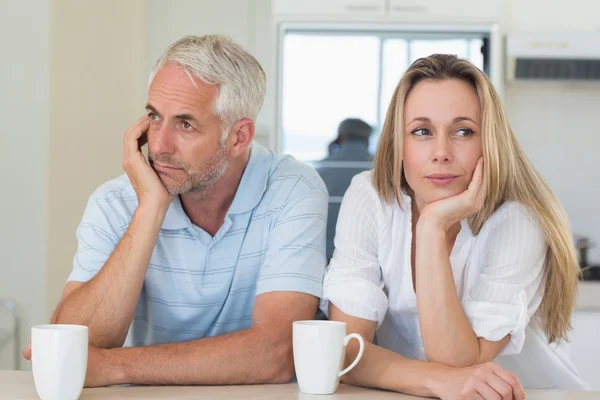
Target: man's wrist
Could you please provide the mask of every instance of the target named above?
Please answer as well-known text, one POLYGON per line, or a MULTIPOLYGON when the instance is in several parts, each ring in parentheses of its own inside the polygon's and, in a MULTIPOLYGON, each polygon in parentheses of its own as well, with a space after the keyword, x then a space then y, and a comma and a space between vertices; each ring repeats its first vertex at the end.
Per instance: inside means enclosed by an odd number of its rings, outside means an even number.
POLYGON ((132 223, 136 220, 138 220, 143 223, 151 223, 153 226, 157 224, 159 229, 162 226, 168 209, 168 205, 151 203, 147 202, 139 205, 135 210, 133 218, 132 223))
POLYGON ((131 383, 131 379, 128 373, 128 368, 125 364, 126 358, 122 354, 124 349, 120 348, 115 348, 113 349, 100 349, 103 363, 106 367, 107 378, 110 382, 109 385, 115 385, 131 383))

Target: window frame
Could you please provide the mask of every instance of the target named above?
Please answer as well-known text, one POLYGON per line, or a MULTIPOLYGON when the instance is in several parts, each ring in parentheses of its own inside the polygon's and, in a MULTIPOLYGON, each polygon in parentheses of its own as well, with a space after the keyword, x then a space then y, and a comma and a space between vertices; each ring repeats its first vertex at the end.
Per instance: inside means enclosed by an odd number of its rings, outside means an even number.
MULTIPOLYGON (((277 64, 276 80, 277 84, 276 97, 275 134, 271 135, 270 146, 278 153, 282 153, 283 135, 283 71, 284 39, 286 34, 291 33, 312 34, 321 36, 329 34, 337 36, 343 35, 354 36, 369 34, 375 35, 383 39, 393 38, 406 39, 446 39, 454 37, 458 34, 465 38, 480 38, 482 34, 488 37, 487 73, 502 98, 503 94, 501 44, 498 24, 482 25, 402 24, 394 24, 328 23, 311 23, 283 22, 278 25, 276 60, 277 64)), ((380 109, 381 87, 378 99, 378 110, 380 109)), ((384 56, 380 50, 380 57, 384 56)))

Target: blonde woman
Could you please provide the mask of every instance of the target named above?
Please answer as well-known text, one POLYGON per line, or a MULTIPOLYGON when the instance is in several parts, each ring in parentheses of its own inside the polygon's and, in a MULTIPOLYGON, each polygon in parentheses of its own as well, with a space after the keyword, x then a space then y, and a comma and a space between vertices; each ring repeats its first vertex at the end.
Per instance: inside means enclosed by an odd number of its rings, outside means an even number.
MULTIPOLYGON (((448 55, 434 55, 416 61, 408 70, 395 90, 386 118, 373 170, 356 176, 345 195, 337 224, 334 255, 326 273, 322 306, 331 319, 347 322, 349 332, 359 332, 372 343, 376 333, 377 345, 369 343, 362 361, 344 380, 348 383, 441 398, 523 398, 523 388, 587 388, 569 359, 565 341, 576 296, 578 269, 569 224, 558 200, 526 158, 511 129, 498 96, 487 76, 467 61, 448 55)), ((353 360, 358 348, 349 346, 346 361, 353 360)))

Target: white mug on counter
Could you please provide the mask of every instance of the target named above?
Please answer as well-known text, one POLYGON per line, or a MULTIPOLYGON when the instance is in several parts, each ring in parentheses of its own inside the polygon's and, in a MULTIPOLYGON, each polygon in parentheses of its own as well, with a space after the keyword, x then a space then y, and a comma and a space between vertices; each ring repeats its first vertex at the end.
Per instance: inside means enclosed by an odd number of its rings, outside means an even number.
POLYGON ((355 367, 362 357, 365 346, 363 338, 357 332, 346 336, 346 323, 337 321, 322 321, 313 320, 309 321, 297 321, 293 323, 293 345, 294 361, 297 380, 301 392, 308 394, 331 394, 336 391, 341 377, 355 367), (360 350, 355 360, 347 368, 342 371, 346 346, 352 338, 359 340, 360 350))
POLYGON ((84 385, 87 369, 88 347, 88 330, 87 326, 54 324, 32 326, 31 337, 31 359, 33 376, 36 390, 41 400, 77 400, 81 394, 84 385))

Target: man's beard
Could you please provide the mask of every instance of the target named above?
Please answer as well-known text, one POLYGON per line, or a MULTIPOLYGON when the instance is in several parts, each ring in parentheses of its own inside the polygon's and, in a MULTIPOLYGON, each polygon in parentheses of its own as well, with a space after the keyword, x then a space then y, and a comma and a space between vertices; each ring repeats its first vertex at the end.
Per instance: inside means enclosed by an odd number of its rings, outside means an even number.
POLYGON ((153 168, 153 163, 158 161, 159 164, 180 169, 172 174, 161 172, 157 174, 168 192, 173 196, 191 192, 202 192, 214 186, 224 174, 228 167, 228 153, 226 147, 226 143, 220 143, 216 153, 210 160, 198 170, 194 170, 190 165, 174 158, 168 154, 149 155, 150 164, 153 168), (186 175, 182 178, 177 177, 182 174, 186 175))

